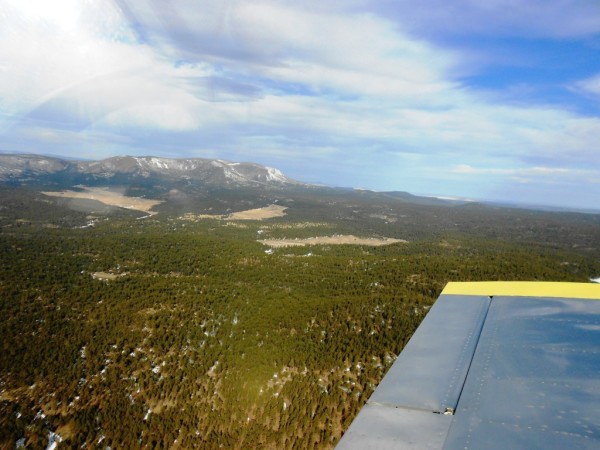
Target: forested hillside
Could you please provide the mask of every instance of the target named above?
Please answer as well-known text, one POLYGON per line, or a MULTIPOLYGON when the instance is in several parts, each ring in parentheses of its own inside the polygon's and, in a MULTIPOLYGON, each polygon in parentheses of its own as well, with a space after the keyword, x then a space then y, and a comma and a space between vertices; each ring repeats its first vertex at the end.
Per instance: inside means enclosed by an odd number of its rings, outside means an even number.
MULTIPOLYGON (((600 274, 596 248, 571 245, 569 239, 592 243, 598 241, 598 226, 591 220, 564 222, 581 233, 562 236, 560 229, 552 229, 560 240, 555 243, 534 233, 525 237, 487 236, 480 230, 501 216, 497 211, 472 222, 473 231, 437 229, 427 237, 399 221, 386 224, 390 236, 412 235, 408 242, 384 246, 323 245, 269 249, 256 241, 267 236, 293 238, 351 232, 365 237, 377 219, 300 221, 296 209, 283 218, 260 221, 232 221, 161 214, 144 218, 127 211, 100 218, 56 208, 53 216, 42 216, 27 207, 30 198, 6 200, 0 233, 0 447, 45 448, 51 440, 66 448, 332 448, 419 324, 448 280, 555 280, 585 281, 600 274)), ((542 225, 524 214, 516 226, 528 231, 542 225)))

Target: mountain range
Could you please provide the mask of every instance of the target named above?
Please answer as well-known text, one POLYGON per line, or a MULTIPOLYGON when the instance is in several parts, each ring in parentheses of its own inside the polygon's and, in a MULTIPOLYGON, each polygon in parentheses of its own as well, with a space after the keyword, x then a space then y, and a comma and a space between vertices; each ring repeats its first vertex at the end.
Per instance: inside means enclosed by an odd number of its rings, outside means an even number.
MULTIPOLYGON (((0 154, 0 184, 7 186, 21 186, 41 190, 77 189, 84 186, 95 187, 117 188, 129 196, 181 201, 185 197, 185 207, 195 209, 191 204, 191 198, 211 197, 210 207, 216 207, 218 202, 226 209, 246 206, 254 203, 291 195, 327 196, 361 199, 371 198, 377 202, 398 201, 414 204, 436 206, 455 206, 475 203, 467 200, 414 195, 404 191, 378 192, 361 189, 333 187, 303 183, 286 176, 279 169, 250 162, 235 162, 218 159, 194 158, 169 158, 150 156, 117 156, 99 160, 77 160, 45 155, 27 154, 0 154)), ((572 211, 568 209, 536 205, 500 203, 486 201, 481 203, 494 207, 554 211, 572 211)), ((597 210, 571 210, 575 212, 599 213, 597 210)), ((207 205, 207 201, 201 201, 200 209, 207 205)))
POLYGON ((202 185, 209 188, 256 187, 273 187, 296 186, 302 184, 287 177, 277 169, 252 163, 229 162, 224 160, 196 158, 182 159, 162 158, 150 156, 139 157, 119 156, 96 161, 70 160, 53 157, 36 155, 0 154, 0 181, 18 185, 41 184, 71 185, 75 183, 88 184, 136 183, 157 179, 188 182, 202 185))
POLYGON ((499 237, 526 242, 533 238, 558 245, 564 241, 565 248, 600 248, 597 240, 600 215, 518 209, 491 204, 417 196, 406 192, 378 192, 348 188, 337 188, 305 184, 287 177, 279 170, 257 164, 195 158, 189 159, 120 156, 97 161, 69 160, 57 157, 34 155, 0 154, 0 223, 38 223, 65 226, 85 226, 89 217, 146 216, 148 212, 131 207, 128 197, 155 202, 150 210, 160 218, 179 217, 186 214, 225 216, 239 212, 276 205, 285 209, 286 221, 336 224, 336 229, 347 234, 378 236, 415 240, 458 233, 485 238, 499 237), (121 200, 110 203, 102 199, 112 192, 121 200))

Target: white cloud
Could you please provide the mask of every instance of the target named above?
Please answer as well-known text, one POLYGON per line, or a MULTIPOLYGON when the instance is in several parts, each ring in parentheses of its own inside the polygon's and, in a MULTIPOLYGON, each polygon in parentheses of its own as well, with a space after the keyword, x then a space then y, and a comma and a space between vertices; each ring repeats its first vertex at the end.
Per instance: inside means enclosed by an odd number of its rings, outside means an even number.
POLYGON ((537 167, 523 168, 512 168, 508 169, 494 168, 477 168, 467 164, 458 164, 451 170, 455 173, 464 174, 499 175, 542 175, 565 174, 580 174, 587 171, 578 170, 574 171, 566 168, 537 167))
POLYGON ((499 168, 479 167, 474 167, 468 164, 458 164, 451 169, 451 173, 470 176, 492 176, 507 179, 511 179, 520 183, 524 183, 541 182, 549 184, 569 184, 584 181, 592 183, 600 174, 600 169, 575 169, 563 167, 540 167, 499 168))
MULTIPOLYGON (((122 21, 115 19, 119 13, 108 4, 101 14, 85 19, 91 12, 83 8, 93 4, 71 3, 63 0, 66 7, 51 11, 44 8, 19 8, 9 4, 0 17, 0 100, 4 117, 0 117, 0 130, 29 117, 38 120, 41 115, 47 122, 55 119, 58 126, 88 127, 106 117, 109 124, 118 125, 137 124, 146 126, 176 129, 188 129, 196 126, 192 118, 193 107, 198 106, 197 95, 202 93, 202 82, 194 86, 190 80, 207 78, 215 73, 207 64, 188 64, 174 67, 172 63, 146 45, 135 42, 122 21), (65 19, 59 12, 71 8, 80 14, 70 14, 83 20, 73 22, 65 19), (120 124, 118 117, 125 119, 120 124)), ((203 95, 210 95, 205 87, 203 95)))
POLYGON ((600 96, 600 73, 594 76, 577 82, 572 85, 572 89, 578 92, 585 94, 591 94, 595 96, 600 96))
POLYGON ((34 22, 38 25, 50 26, 61 31, 70 31, 77 27, 80 19, 80 9, 76 0, 57 0, 51 3, 40 0, 31 0, 26 2, 22 2, 17 0, 5 0, 4 5, 5 10, 3 14, 14 14, 13 18, 34 22))
POLYGON ((145 21, 151 35, 150 40, 158 43, 158 48, 173 57, 211 62, 226 67, 240 75, 250 74, 274 79, 279 82, 303 83, 317 90, 321 89, 363 94, 401 92, 415 96, 437 92, 448 82, 440 76, 457 65, 457 55, 435 50, 423 41, 416 40, 400 33, 392 22, 369 14, 346 14, 320 8, 311 10, 296 4, 269 1, 235 2, 205 1, 202 8, 194 7, 187 1, 172 2, 168 13, 160 21, 151 6, 140 3, 131 13, 135 19, 145 21))
POLYGON ((448 77, 458 62, 456 57, 398 32, 391 22, 366 14, 346 15, 325 11, 315 12, 268 2, 228 3, 225 9, 220 3, 208 2, 205 8, 191 8, 188 14, 183 11, 188 2, 175 2, 161 20, 149 4, 136 4, 136 20, 148 20, 150 28, 162 33, 158 40, 181 46, 168 49, 166 44, 153 48, 124 39, 106 39, 111 33, 98 36, 83 26, 69 34, 45 35, 42 27, 27 33, 21 41, 27 47, 2 45, 0 52, 12 69, 1 85, 3 100, 13 95, 13 114, 59 103, 70 108, 69 114, 80 114, 77 120, 91 123, 104 120, 107 125, 152 126, 175 130, 189 130, 209 125, 248 123, 277 127, 304 127, 330 133, 343 132, 357 137, 404 140, 411 145, 427 142, 433 146, 461 144, 493 146, 495 141, 515 135, 506 129, 514 124, 514 115, 534 117, 536 113, 489 107, 462 89, 448 77), (192 60, 175 68, 165 55, 175 57, 178 50, 188 56, 205 34, 213 31, 220 19, 223 27, 216 40, 229 36, 257 61, 269 62, 262 65, 235 59, 225 51, 222 56, 229 58, 226 74, 210 63, 192 60), (234 79, 250 78, 250 83, 265 91, 264 95, 251 99, 207 85, 209 76, 227 76, 234 79), (182 23, 189 34, 184 44, 173 37, 180 31, 169 27, 182 23), (288 93, 296 83, 309 91, 310 96, 288 93), (44 75, 28 71, 35 64, 44 75), (22 99, 25 91, 30 98, 22 99))

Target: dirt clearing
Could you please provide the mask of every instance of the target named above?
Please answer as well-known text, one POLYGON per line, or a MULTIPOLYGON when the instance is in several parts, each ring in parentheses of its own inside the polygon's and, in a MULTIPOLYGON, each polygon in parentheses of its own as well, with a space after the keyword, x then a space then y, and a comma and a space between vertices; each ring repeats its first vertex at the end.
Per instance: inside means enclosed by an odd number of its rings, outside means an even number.
POLYGON ((261 208, 254 209, 232 213, 227 216, 226 220, 262 220, 271 218, 282 217, 286 215, 285 211, 287 207, 271 204, 271 205, 261 208))
POLYGON ((239 220, 261 220, 285 216, 286 215, 285 211, 287 207, 272 204, 265 207, 259 208, 236 212, 226 215, 197 214, 187 213, 180 218, 184 220, 195 221, 205 219, 213 219, 234 221, 239 220))
POLYGON ((120 275, 104 272, 93 272, 95 273, 91 273, 92 278, 96 280, 107 281, 111 281, 117 279, 120 275))
POLYGON ((83 191, 79 192, 69 190, 57 192, 41 192, 44 194, 50 196, 63 198, 86 199, 95 200, 104 204, 129 209, 145 212, 152 215, 157 213, 150 209, 163 201, 142 198, 138 197, 129 197, 118 192, 112 191, 107 188, 99 187, 82 187, 83 191))
POLYGON ((276 248, 295 246, 318 245, 344 245, 342 244, 377 246, 388 245, 396 243, 407 243, 407 241, 402 239, 386 238, 362 238, 351 235, 336 235, 332 236, 313 237, 304 239, 273 239, 259 240, 258 242, 271 247, 276 248))

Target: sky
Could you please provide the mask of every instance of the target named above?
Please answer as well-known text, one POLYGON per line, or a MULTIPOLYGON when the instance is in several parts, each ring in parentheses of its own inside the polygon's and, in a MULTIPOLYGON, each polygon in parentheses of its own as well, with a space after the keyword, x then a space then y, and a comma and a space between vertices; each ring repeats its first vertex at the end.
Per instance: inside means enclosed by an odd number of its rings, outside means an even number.
POLYGON ((600 209, 600 1, 594 0, 189 0, 0 0, 0 152, 48 154, 74 158, 100 159, 116 155, 213 158, 261 163, 281 169, 288 177, 309 183, 440 196, 583 208, 600 209))

